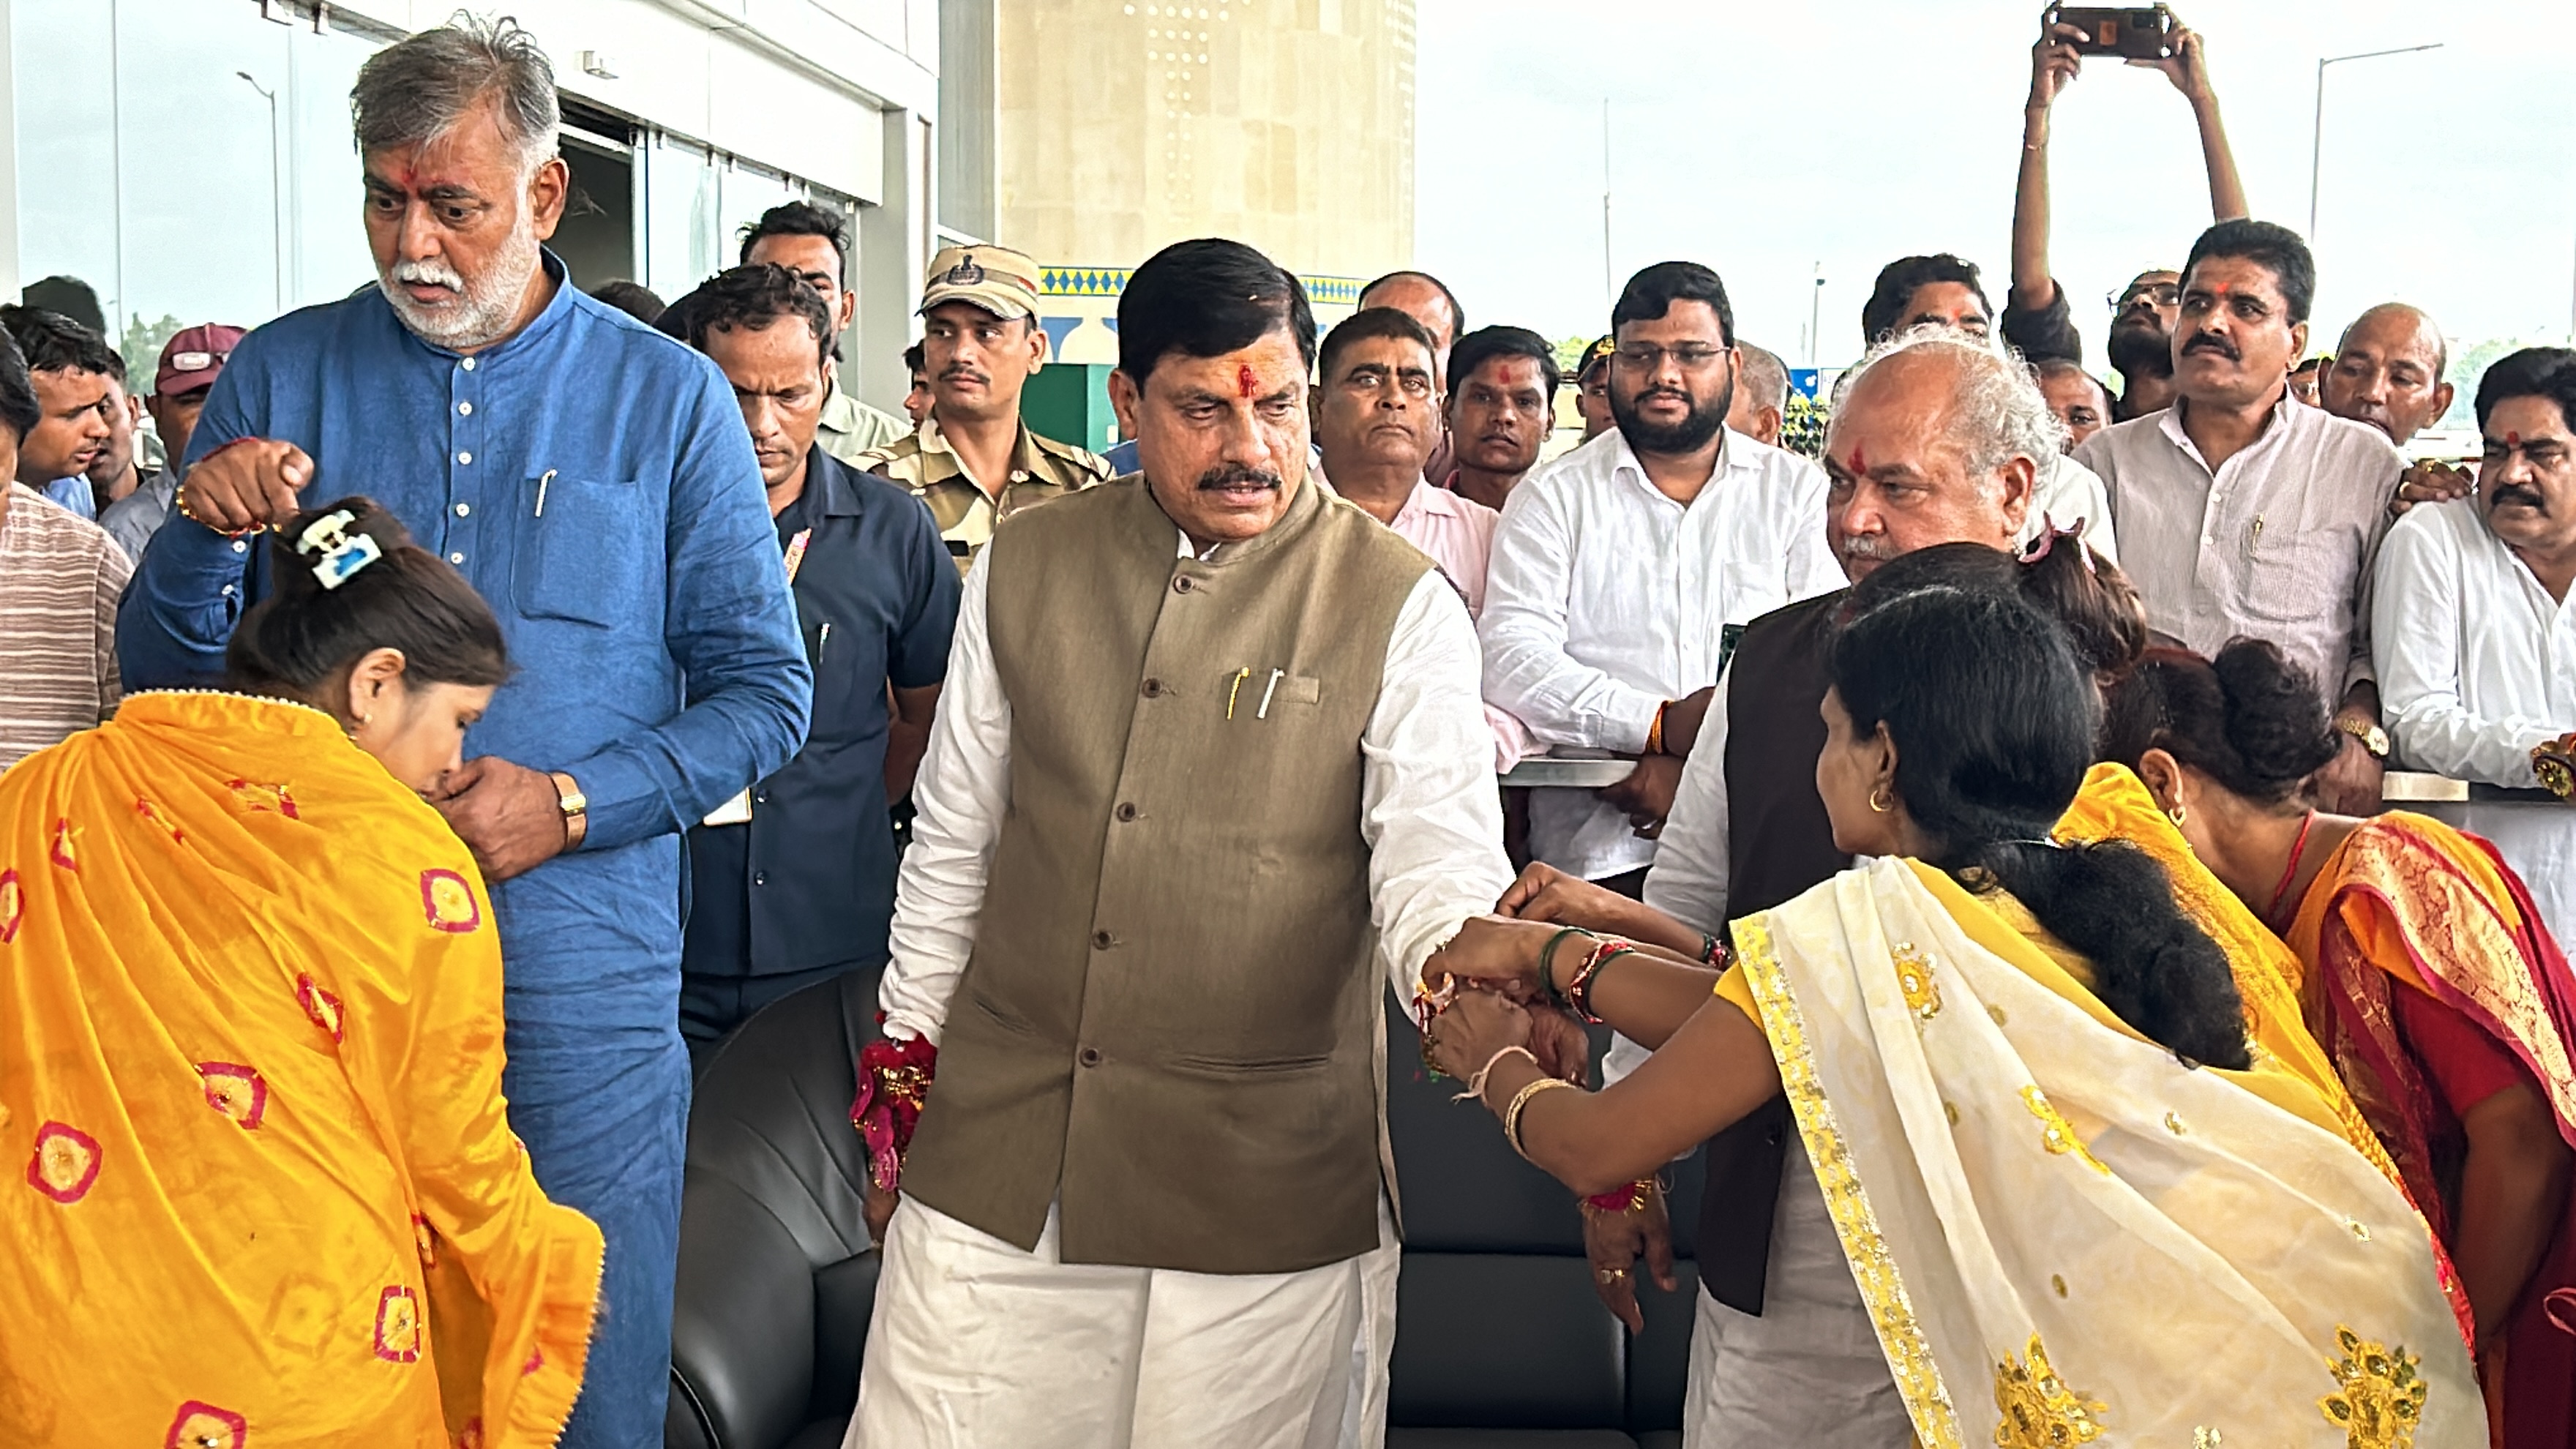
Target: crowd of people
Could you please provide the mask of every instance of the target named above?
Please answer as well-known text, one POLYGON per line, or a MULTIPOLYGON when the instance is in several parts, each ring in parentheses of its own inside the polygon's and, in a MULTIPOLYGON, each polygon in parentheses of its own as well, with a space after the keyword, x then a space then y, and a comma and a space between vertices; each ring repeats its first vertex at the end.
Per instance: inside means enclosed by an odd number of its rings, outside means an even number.
POLYGON ((378 286, 247 330, 204 323, 169 338, 148 390, 60 287, 0 312, 0 1036, 0 1145, 27 1165, 0 1203, 0 1427, 22 1442, 653 1445, 662 1437, 691 1067, 753 1013, 853 970, 881 971, 882 1033, 854 1066, 882 1269, 849 1445, 1381 1443, 1401 1225, 1384 1133, 1386 1013, 1413 1012, 1424 1057, 1574 1196, 1604 1307, 1639 1329, 1638 1276, 1669 1284, 1668 1164, 1706 1145, 1686 1443, 2576 1445, 2576 982, 2557 943, 2576 918, 2576 349, 2525 348, 2473 379, 2477 465, 2409 464, 2400 449, 2453 405, 2446 340, 2419 308, 2373 306, 2308 370, 2314 261, 2297 233, 2249 217, 2196 33, 2156 63, 2191 105, 2209 172, 2213 224, 2110 300, 2109 379, 2094 376, 2048 253, 2048 118, 2084 65, 2073 30, 2035 44, 2003 310, 1957 255, 1907 255, 1882 271, 1813 452, 1780 446, 1794 403, 1781 360, 1739 337, 1724 280, 1691 260, 1637 271, 1572 370, 1530 329, 1482 326, 1426 271, 1383 276, 1322 336, 1296 276, 1238 241, 1180 241, 1138 264, 1120 296, 1107 457, 1032 431, 1021 394, 1048 357, 1035 263, 1005 245, 950 246, 928 264, 902 418, 841 390, 848 218, 792 201, 745 228, 738 263, 668 304, 630 282, 583 292, 545 245, 570 197, 550 65, 524 30, 461 18, 377 53, 351 95, 378 286), (1601 789, 1504 787, 1537 756, 1628 761, 1601 789), (2401 767, 2466 791, 2419 814, 2383 798, 2401 767), (1566 395, 1583 441, 1550 454, 1566 395))

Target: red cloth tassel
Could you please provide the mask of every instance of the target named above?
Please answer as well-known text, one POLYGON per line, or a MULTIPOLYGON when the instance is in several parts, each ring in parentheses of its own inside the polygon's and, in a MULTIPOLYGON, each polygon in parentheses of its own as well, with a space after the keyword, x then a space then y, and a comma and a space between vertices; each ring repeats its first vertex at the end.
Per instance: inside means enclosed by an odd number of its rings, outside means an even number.
POLYGON ((899 1189, 902 1153, 908 1151, 935 1072, 937 1048, 925 1038, 917 1037, 907 1042, 881 1038, 862 1048, 857 1065, 857 1089, 850 1116, 869 1152, 871 1179, 879 1191, 891 1193, 899 1189))

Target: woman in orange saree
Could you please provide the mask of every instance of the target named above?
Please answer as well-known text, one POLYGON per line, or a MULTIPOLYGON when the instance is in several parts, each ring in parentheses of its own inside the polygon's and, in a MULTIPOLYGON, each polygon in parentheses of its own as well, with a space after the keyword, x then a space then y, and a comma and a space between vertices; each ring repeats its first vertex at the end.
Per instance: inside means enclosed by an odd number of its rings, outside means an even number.
POLYGON ((2576 1152, 2576 982, 2520 881, 2485 841, 2405 811, 2361 821, 2307 810, 2301 784, 2338 749, 2322 696, 2266 642, 2237 640, 2213 662, 2173 650, 2153 653, 2113 704, 2114 758, 2127 758, 2207 866, 2297 952, 2305 972, 2300 994, 2306 1017, 2455 1263, 2475 1320, 2478 1359, 2497 1444, 2513 1449, 2563 1449, 2576 1439, 2576 1208, 2568 1189, 2576 1152))
POLYGON ((462 734, 507 669, 498 626, 472 589, 361 499, 300 517, 277 542, 279 592, 243 621, 229 659, 237 692, 131 696, 114 721, 25 760, 0 779, 0 1144, 9 1159, 0 1208, 0 1438, 12 1444, 497 1446, 552 1444, 579 1391, 601 1265, 601 1235, 585 1217, 546 1201, 508 1124, 502 1094, 501 964, 484 888, 469 853, 417 793, 456 763, 462 734))

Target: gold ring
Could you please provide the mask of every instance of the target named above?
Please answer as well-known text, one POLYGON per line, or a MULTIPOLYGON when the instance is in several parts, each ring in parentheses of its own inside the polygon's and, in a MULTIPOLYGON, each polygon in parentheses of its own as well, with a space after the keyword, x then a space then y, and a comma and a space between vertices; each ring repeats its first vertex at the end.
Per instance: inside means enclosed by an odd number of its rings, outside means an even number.
POLYGON ((1628 1275, 1628 1270, 1623 1268, 1609 1268, 1598 1270, 1596 1275, 1599 1282, 1604 1285, 1614 1284, 1628 1275))

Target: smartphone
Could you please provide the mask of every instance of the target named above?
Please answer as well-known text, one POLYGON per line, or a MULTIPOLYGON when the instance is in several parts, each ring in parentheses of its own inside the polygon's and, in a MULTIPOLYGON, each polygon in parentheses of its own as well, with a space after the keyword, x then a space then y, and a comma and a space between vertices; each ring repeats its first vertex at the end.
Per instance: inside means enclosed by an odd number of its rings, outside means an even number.
POLYGON ((2071 42, 2081 52, 2135 59, 2165 59, 2175 55, 2174 31, 2178 28, 2170 11, 2162 4, 2149 8, 2127 7, 2051 6, 2047 16, 2049 25, 2064 24, 2078 28, 2084 34, 2071 42))

